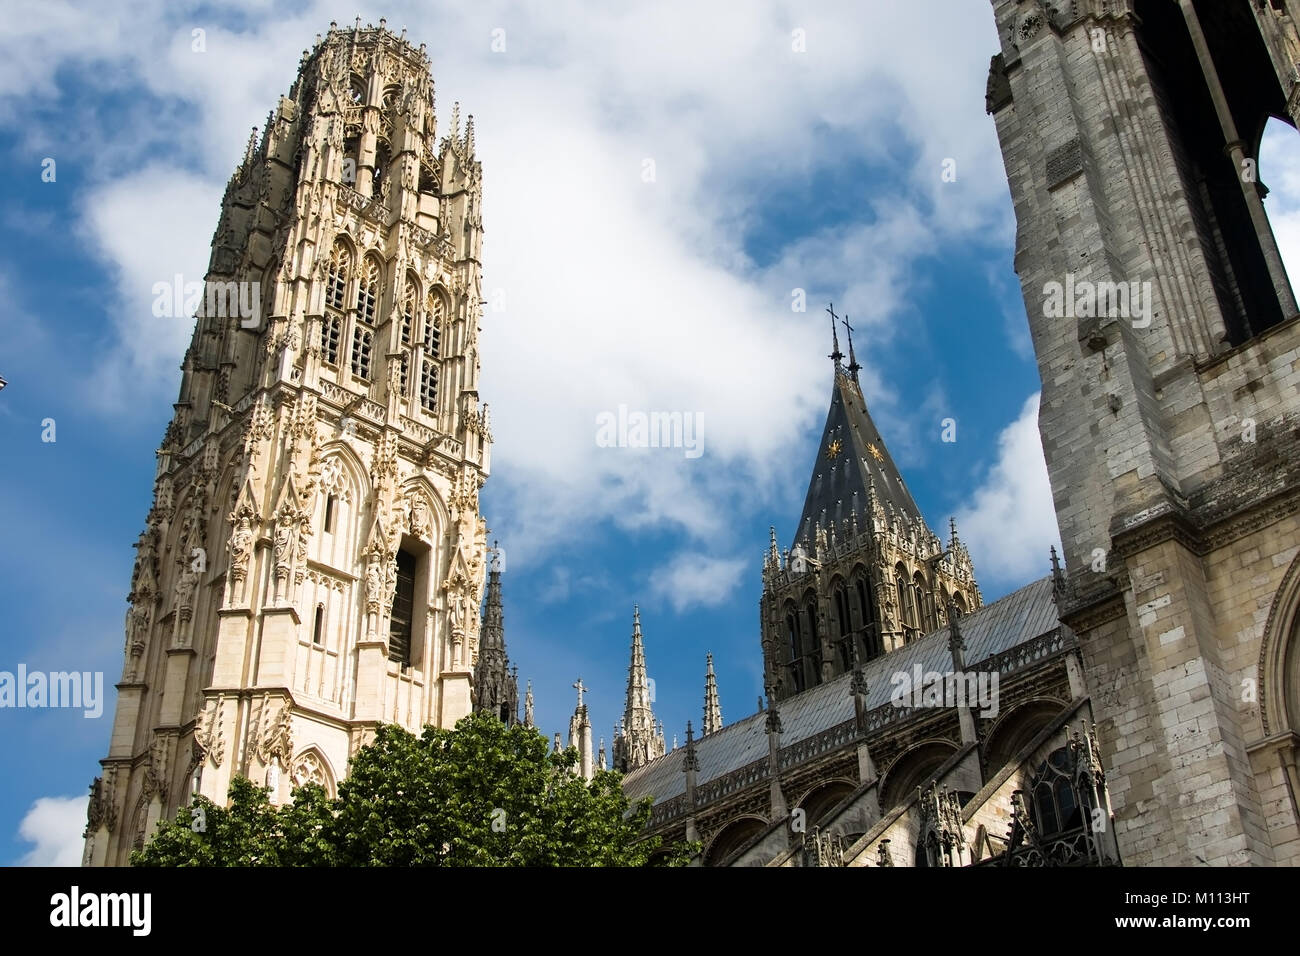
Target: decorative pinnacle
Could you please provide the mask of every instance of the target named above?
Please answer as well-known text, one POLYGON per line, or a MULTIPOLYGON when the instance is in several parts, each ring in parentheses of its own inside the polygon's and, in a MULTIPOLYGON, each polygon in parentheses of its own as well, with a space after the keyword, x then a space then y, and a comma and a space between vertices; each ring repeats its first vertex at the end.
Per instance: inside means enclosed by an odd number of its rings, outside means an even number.
POLYGON ((843 324, 846 328, 849 347, 849 357, 850 363, 847 368, 848 371, 856 383, 857 380, 857 374, 861 367, 856 361, 852 339, 852 334, 853 328, 849 323, 847 313, 843 320, 843 324))
POLYGON ((708 653, 706 657, 707 662, 704 719, 702 726, 702 733, 706 735, 721 729, 722 725, 722 719, 718 692, 712 654, 708 653))
POLYGON ((949 623, 949 647, 953 660, 953 665, 956 672, 965 670, 964 657, 965 643, 960 629, 959 616, 955 603, 950 598, 947 608, 949 623))
POLYGON ((1067 590, 1067 581, 1062 569, 1056 549, 1053 544, 1050 549, 1053 585, 1053 600, 1059 605, 1067 590))
POLYGON ((699 767, 692 726, 691 722, 688 721, 686 732, 685 747, 685 756, 683 762, 683 772, 698 771, 699 767))

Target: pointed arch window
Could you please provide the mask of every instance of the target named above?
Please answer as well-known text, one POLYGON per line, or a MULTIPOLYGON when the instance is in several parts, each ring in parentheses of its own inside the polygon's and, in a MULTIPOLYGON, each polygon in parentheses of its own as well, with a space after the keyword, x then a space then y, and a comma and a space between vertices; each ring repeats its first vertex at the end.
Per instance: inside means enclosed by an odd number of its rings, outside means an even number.
POLYGON ((412 643, 416 557, 402 548, 396 554, 396 585, 390 620, 389 658, 405 667, 412 663, 412 643))
POLYGON ((373 347, 373 332, 359 325, 354 330, 351 357, 351 370, 353 375, 364 380, 369 380, 371 376, 371 366, 373 347))
POLYGON ((368 85, 366 79, 359 74, 352 74, 349 84, 348 91, 348 98, 351 105, 356 106, 360 106, 365 104, 367 96, 366 91, 368 85))
POLYGON ((367 257, 362 278, 358 286, 356 321, 353 333, 350 363, 352 374, 358 378, 368 381, 371 377, 374 334, 373 325, 375 320, 382 283, 382 269, 378 261, 372 257, 367 257))
POLYGON ((913 638, 916 627, 915 607, 913 597, 913 591, 904 566, 900 563, 895 569, 895 585, 900 618, 900 622, 904 630, 905 641, 909 641, 913 638))
POLYGON ((427 298, 426 307, 426 330, 424 345, 427 354, 435 358, 441 358, 441 344, 442 326, 447 310, 446 300, 438 290, 431 290, 427 298))
POLYGON ((379 297, 382 285, 382 268, 377 260, 368 256, 358 289, 357 302, 357 316, 359 320, 369 325, 373 325, 377 311, 379 297))
POLYGON ((960 593, 954 593, 952 602, 954 607, 954 611, 958 617, 963 617, 967 612, 966 601, 960 593))
POLYGON ((1034 822, 1042 839, 1049 839, 1059 834, 1079 828, 1084 824, 1080 796, 1075 787, 1071 757, 1068 748, 1064 747, 1053 752, 1040 767, 1032 782, 1031 805, 1034 822))
POLYGON ((437 413, 437 375, 438 371, 436 360, 426 355, 422 361, 421 366, 419 392, 420 407, 428 413, 437 413))
POLYGON ((861 650, 864 655, 864 661, 874 659, 882 654, 881 636, 877 627, 867 579, 861 575, 855 582, 854 589, 857 598, 858 612, 858 619, 862 634, 861 650))
POLYGON ((423 353, 420 364, 419 402, 422 409, 429 413, 436 413, 438 401, 438 381, 441 356, 440 352, 442 325, 446 310, 446 301, 441 292, 431 289, 426 299, 425 322, 423 353))
POLYGON ((795 692, 801 692, 805 687, 805 683, 803 671, 803 636, 799 613, 793 604, 787 605, 786 621, 789 656, 788 665, 793 683, 795 692))
POLYGON ((340 316, 327 313, 323 319, 321 327, 321 351, 324 362, 332 366, 338 366, 342 326, 342 320, 340 316))
POLYGON ((842 583, 838 583, 833 591, 832 606, 835 619, 835 630, 839 672, 846 672, 851 668, 853 653, 851 645, 853 638, 849 608, 849 599, 848 594, 842 583))
POLYGON ((344 309, 346 300, 346 288, 350 269, 351 253, 343 243, 337 241, 332 250, 327 268, 326 285, 326 306, 338 309, 344 309))
POLYGON ((418 289, 414 279, 408 276, 403 291, 400 321, 400 345, 409 346, 418 335, 418 289))
POLYGON ((820 638, 818 627, 818 612, 817 601, 814 596, 809 596, 806 602, 805 612, 807 620, 806 640, 803 654, 806 676, 809 686, 816 683, 820 676, 821 653, 820 638))

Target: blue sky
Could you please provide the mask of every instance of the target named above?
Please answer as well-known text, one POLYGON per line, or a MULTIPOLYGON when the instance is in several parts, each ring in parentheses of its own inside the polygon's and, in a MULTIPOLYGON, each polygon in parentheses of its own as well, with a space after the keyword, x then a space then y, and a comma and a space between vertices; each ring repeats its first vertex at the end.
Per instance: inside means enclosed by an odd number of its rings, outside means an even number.
MULTIPOLYGON (((757 610, 769 524, 786 546, 800 511, 831 388, 826 301, 852 317, 869 405, 919 505, 936 530, 956 514, 987 602, 1044 573, 1056 532, 1035 425, 1037 378, 1012 259, 1014 226, 992 122, 984 113, 985 70, 997 43, 988 4, 800 3, 765 0, 732 9, 671 2, 624 13, 574 1, 532 5, 362 4, 359 13, 429 45, 442 133, 454 100, 475 117, 486 188, 482 396, 492 407, 496 444, 481 507, 508 557, 504 580, 507 647, 536 694, 538 723, 548 736, 567 727, 578 676, 589 687, 594 733, 608 744, 623 703, 633 603, 640 603, 656 711, 670 738, 701 717, 705 652, 713 652, 726 721, 752 714, 762 689, 757 610), (594 418, 619 406, 703 415, 705 454, 597 447, 594 418), (957 442, 940 441, 941 421, 957 420, 957 442), (944 159, 956 160, 956 182, 941 180, 944 159), (807 312, 791 311, 794 289, 805 291, 807 312), (504 30, 505 50, 492 52, 493 30, 504 30)), ((290 85, 301 50, 345 12, 312 1, 217 4, 131 0, 111 5, 46 2, 0 37, 0 152, 6 164, 0 323, 0 444, 6 455, 0 478, 2 669, 103 671, 110 687, 122 669, 123 617, 135 542, 150 503, 155 450, 170 416, 191 323, 150 314, 152 282, 203 273, 222 191, 250 133, 290 85), (43 419, 55 419, 56 441, 41 441, 43 419), (56 161, 56 181, 41 181, 43 159, 56 161)), ((112 691, 99 720, 71 711, 0 711, 0 862, 76 860, 86 790, 108 745, 112 691)), ((1271 203, 1291 203, 1278 235, 1292 245, 1300 171, 1289 165, 1271 203)))

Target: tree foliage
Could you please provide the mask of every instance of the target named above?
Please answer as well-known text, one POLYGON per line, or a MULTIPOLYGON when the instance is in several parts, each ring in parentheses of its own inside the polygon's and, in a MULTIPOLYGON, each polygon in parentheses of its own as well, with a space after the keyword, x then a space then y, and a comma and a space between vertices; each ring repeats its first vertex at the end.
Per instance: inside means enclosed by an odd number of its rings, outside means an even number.
POLYGON ((651 810, 649 797, 633 808, 621 790, 621 774, 600 770, 589 783, 576 774, 577 750, 552 753, 540 732, 520 725, 508 728, 490 715, 476 714, 464 718, 450 731, 427 726, 420 738, 395 725, 379 726, 374 741, 357 752, 334 800, 319 785, 294 789, 291 804, 272 806, 267 791, 238 776, 232 782, 226 808, 199 796, 173 820, 162 822, 148 846, 132 855, 133 865, 156 866, 640 866, 652 861, 680 866, 695 848, 680 843, 663 849, 658 838, 640 839, 651 810))

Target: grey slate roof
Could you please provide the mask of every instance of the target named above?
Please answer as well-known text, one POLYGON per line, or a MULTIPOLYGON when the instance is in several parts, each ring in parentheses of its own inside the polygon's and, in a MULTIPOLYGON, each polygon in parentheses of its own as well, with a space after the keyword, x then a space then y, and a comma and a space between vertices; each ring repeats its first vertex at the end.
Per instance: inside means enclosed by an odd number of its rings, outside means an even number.
MULTIPOLYGON (((1048 575, 961 619, 967 666, 973 669, 979 662, 1058 628, 1057 609, 1052 597, 1052 579, 1048 575)), ((778 707, 783 728, 781 744, 785 748, 854 717, 849 673, 784 700, 778 707)), ((700 785, 768 755, 764 712, 759 712, 696 741, 699 766, 697 781, 700 785)), ((947 630, 946 626, 865 665, 864 670, 868 683, 867 710, 887 704, 896 686, 889 678, 898 671, 910 673, 918 663, 924 672, 950 673, 952 669, 947 630)), ((623 790, 633 802, 652 794, 656 804, 685 792, 684 748, 679 748, 625 776, 623 790)))
POLYGON ((920 519, 920 512, 868 411, 859 384, 838 367, 834 374, 831 401, 794 543, 806 540, 812 543, 817 525, 837 524, 855 511, 866 510, 868 482, 873 480, 879 500, 911 519, 920 519), (837 441, 836 454, 829 453, 837 441))

